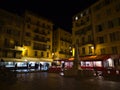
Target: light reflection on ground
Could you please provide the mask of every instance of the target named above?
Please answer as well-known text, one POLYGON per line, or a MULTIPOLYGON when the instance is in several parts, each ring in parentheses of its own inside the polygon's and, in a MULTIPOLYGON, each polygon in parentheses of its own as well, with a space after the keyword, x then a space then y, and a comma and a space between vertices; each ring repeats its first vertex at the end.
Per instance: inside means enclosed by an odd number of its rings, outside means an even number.
POLYGON ((19 74, 17 75, 18 79, 18 81, 14 84, 10 85, 12 84, 4 84, 6 83, 1 84, 0 89, 1 90, 107 90, 105 89, 112 90, 120 90, 120 82, 108 81, 107 81, 102 78, 94 78, 81 80, 77 80, 74 78, 70 78, 64 77, 56 73, 39 72, 37 73, 25 73, 19 74))

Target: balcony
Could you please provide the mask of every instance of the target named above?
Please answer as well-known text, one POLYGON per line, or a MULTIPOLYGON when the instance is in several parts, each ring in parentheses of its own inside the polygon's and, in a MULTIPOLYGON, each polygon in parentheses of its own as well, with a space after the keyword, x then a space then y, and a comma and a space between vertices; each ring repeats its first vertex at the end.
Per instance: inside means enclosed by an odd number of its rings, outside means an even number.
POLYGON ((94 41, 90 40, 92 41, 87 41, 80 43, 79 42, 79 46, 89 44, 94 44, 94 41))
POLYGON ((47 39, 45 38, 34 37, 33 40, 36 41, 47 43, 47 39))
POLYGON ((70 52, 63 51, 59 51, 59 54, 71 55, 73 54, 70 52))

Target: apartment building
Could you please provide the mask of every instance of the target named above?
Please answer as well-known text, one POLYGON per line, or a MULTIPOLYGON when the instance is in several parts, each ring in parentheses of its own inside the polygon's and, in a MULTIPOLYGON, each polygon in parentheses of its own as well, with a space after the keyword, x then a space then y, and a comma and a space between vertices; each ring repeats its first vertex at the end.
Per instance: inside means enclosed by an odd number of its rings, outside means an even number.
POLYGON ((120 1, 118 0, 98 0, 100 1, 91 6, 92 14, 93 26, 95 43, 96 45, 96 54, 120 54, 120 1))
POLYGON ((120 56, 120 1, 118 0, 98 0, 98 1, 86 9, 73 16, 73 26, 72 30, 73 34, 74 42, 73 44, 77 44, 79 48, 79 54, 81 62, 81 67, 88 67, 86 68, 95 67, 101 67, 101 69, 104 68, 115 68, 120 69, 120 60, 119 62, 120 56), (103 61, 104 60, 106 61, 103 61))
POLYGON ((83 11, 79 13, 74 16, 73 17, 73 22, 72 33, 74 38, 73 39, 73 45, 77 44, 79 49, 79 52, 80 56, 90 55, 94 55, 95 53, 93 49, 94 47, 94 40, 93 29, 92 18, 91 9, 89 8, 87 9, 86 9, 83 11))
POLYGON ((22 39, 23 24, 23 18, 19 16, 16 14, 11 13, 4 10, 0 9, 0 58, 5 61, 15 62, 20 60, 21 59, 22 51, 21 47, 22 45, 22 41, 21 37, 22 39))
POLYGON ((23 40, 23 50, 24 48, 22 55, 23 55, 23 59, 28 62, 32 62, 30 63, 35 62, 33 63, 37 62, 39 63, 39 62, 43 63, 41 62, 52 62, 52 35, 53 27, 53 23, 45 18, 39 16, 29 11, 26 11, 24 15, 24 25, 23 40))
POLYGON ((52 58, 52 37, 53 27, 53 23, 45 18, 39 16, 31 12, 27 11, 22 15, 24 16, 19 16, 19 15, 8 12, 4 10, 0 10, 0 31, 1 29, 0 36, 0 55, 1 61, 5 61, 5 63, 4 63, 6 67, 11 67, 9 68, 15 67, 16 64, 18 68, 25 68, 29 66, 27 65, 31 65, 31 67, 35 67, 35 66, 37 63, 37 67, 40 63, 42 64, 44 68, 42 69, 46 70, 47 69, 45 65, 50 65, 53 59, 52 58))
POLYGON ((120 29, 119 31, 120 23, 119 17, 120 13, 120 1, 118 0, 100 0, 88 8, 77 14, 73 17, 73 29, 72 27, 73 33, 73 37, 75 37, 74 44, 77 43, 79 45, 80 49, 80 55, 89 55, 94 54, 98 55, 103 54, 120 54, 120 35, 120 29), (93 49, 94 49, 94 51, 90 50, 93 49), (89 46, 86 45, 90 44, 89 45, 89 46), (89 14, 88 12, 89 10, 89 14), (85 47, 86 46, 88 47, 85 47))
POLYGON ((68 32, 61 28, 56 28, 58 29, 54 30, 53 35, 53 59, 56 60, 67 59, 71 57, 72 55, 72 51, 71 53, 72 49, 72 34, 69 32, 68 32))

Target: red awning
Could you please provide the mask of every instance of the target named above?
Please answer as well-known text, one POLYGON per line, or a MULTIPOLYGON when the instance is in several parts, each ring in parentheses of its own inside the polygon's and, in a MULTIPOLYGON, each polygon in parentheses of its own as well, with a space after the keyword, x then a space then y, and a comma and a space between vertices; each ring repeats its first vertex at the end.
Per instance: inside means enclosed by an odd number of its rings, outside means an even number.
POLYGON ((80 60, 83 61, 92 61, 101 60, 99 61, 104 60, 105 60, 112 57, 110 56, 112 55, 96 55, 94 56, 86 56, 80 57, 80 60))
MULTIPOLYGON (((120 59, 120 55, 115 55, 110 54, 106 55, 98 55, 84 56, 80 56, 79 60, 80 59, 82 61, 98 61, 107 60, 109 58, 114 59, 112 60, 119 59, 120 59)), ((74 60, 76 58, 71 58, 67 59, 55 60, 53 61, 68 61, 66 62, 70 61, 70 62, 74 60)))

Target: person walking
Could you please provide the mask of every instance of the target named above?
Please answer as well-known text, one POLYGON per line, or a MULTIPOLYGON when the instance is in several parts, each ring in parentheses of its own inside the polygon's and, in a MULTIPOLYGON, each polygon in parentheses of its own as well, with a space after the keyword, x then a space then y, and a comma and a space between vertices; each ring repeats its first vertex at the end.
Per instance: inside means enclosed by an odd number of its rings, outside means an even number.
POLYGON ((40 63, 39 67, 40 65, 40 72, 42 69, 42 64, 40 63))

